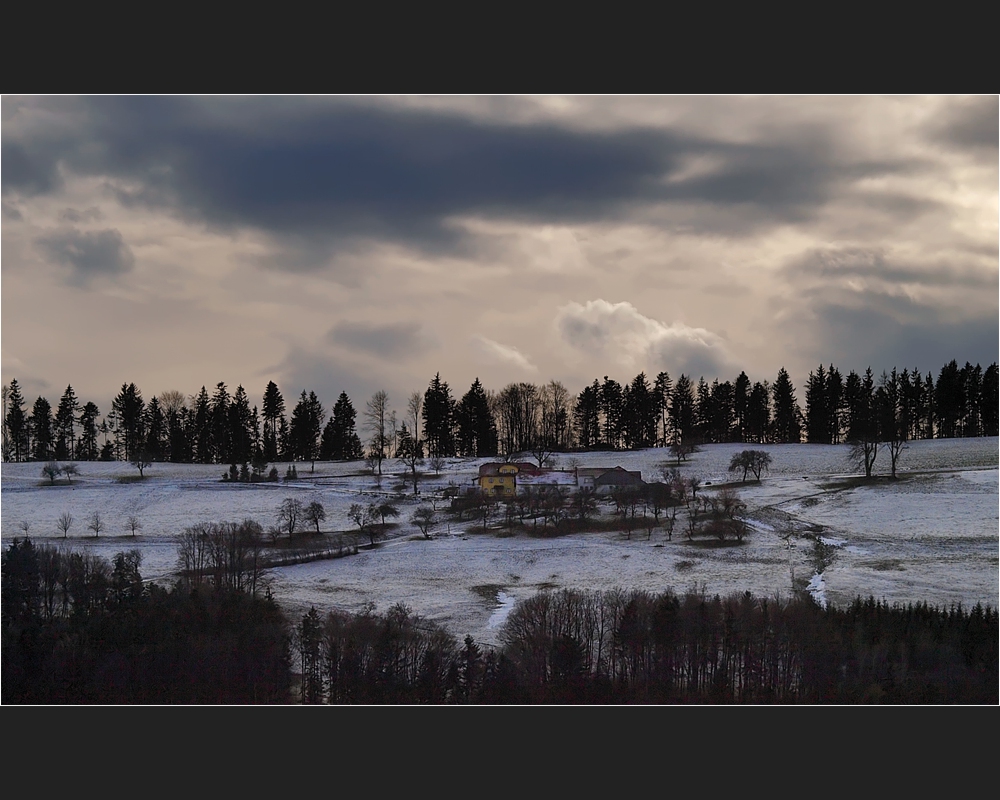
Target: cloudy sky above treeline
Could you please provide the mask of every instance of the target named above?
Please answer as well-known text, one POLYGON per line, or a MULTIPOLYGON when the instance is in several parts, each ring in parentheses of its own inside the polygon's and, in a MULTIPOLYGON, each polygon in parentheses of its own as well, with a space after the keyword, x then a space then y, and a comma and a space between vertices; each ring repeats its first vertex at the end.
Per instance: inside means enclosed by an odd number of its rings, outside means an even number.
POLYGON ((329 407, 344 390, 360 409, 372 392, 385 388, 395 409, 439 372, 459 398, 477 376, 488 390, 512 382, 561 380, 572 394, 606 375, 625 383, 640 371, 732 380, 744 369, 752 380, 771 380, 784 365, 803 399, 808 371, 833 362, 842 372, 908 367, 936 373, 950 359, 987 365, 998 359, 998 98, 994 96, 769 96, 43 97, 2 97, 2 380, 17 379, 29 404, 41 393, 55 405, 67 384, 104 411, 123 383, 136 382, 146 399, 171 388, 190 394, 224 381, 232 392, 241 383, 256 404, 271 379, 289 400, 310 389, 329 407))

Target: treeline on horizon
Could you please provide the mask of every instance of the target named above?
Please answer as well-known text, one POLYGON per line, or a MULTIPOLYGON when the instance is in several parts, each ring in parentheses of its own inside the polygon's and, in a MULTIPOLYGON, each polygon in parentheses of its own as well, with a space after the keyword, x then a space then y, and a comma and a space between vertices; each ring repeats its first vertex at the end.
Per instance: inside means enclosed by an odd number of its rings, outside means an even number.
POLYGON ((858 444, 864 449, 916 439, 998 436, 998 363, 985 368, 950 361, 936 375, 910 370, 843 374, 832 364, 810 372, 804 388, 804 410, 786 369, 780 369, 774 381, 751 382, 744 371, 732 381, 707 381, 682 374, 675 380, 664 370, 651 381, 642 371, 629 383, 596 379, 574 396, 557 380, 545 384, 511 383, 498 391, 486 390, 477 378, 459 399, 437 373, 423 393, 413 392, 405 401, 406 411, 395 411, 385 390, 376 392, 358 411, 346 392, 341 392, 328 415, 315 392, 303 390, 292 408, 274 381, 268 382, 258 408, 241 385, 232 394, 224 382, 189 397, 174 389, 145 400, 135 383, 124 384, 105 415, 94 402, 81 403, 69 385, 55 408, 40 395, 29 409, 16 378, 3 387, 3 457, 5 461, 110 460, 254 465, 255 477, 271 462, 368 459, 380 469, 384 459, 460 456, 486 457, 533 453, 541 462, 552 453, 592 449, 634 449, 723 442, 858 444))
POLYGON ((260 582, 236 580, 224 570, 181 578, 168 588, 142 580, 138 551, 120 552, 111 560, 17 539, 2 552, 2 703, 7 704, 128 703, 543 704, 714 703, 719 704, 998 703, 998 615, 995 609, 893 604, 858 598, 846 608, 822 607, 804 593, 790 599, 756 597, 749 593, 709 597, 702 591, 544 591, 517 604, 501 627, 498 647, 481 646, 469 635, 461 645, 448 631, 398 603, 384 613, 311 610, 293 625, 260 582))

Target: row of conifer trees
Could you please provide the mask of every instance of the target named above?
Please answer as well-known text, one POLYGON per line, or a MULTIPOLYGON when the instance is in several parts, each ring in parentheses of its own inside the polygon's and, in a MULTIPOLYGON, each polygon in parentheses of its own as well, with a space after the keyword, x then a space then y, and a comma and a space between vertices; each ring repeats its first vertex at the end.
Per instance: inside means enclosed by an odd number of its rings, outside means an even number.
POLYGON ((284 397, 274 381, 268 382, 258 411, 241 385, 231 394, 224 381, 187 398, 179 391, 164 392, 146 402, 135 383, 124 384, 104 417, 94 402, 81 404, 69 385, 55 408, 40 395, 29 411, 16 378, 3 387, 3 456, 6 461, 49 460, 135 460, 264 465, 277 461, 352 460, 380 451, 380 458, 401 457, 412 451, 435 456, 495 456, 531 451, 556 452, 577 449, 633 449, 683 443, 732 442, 773 443, 802 442, 837 444, 869 436, 872 425, 891 428, 892 440, 998 435, 1000 399, 997 364, 960 366, 953 359, 934 375, 907 369, 876 375, 871 371, 842 373, 833 363, 810 372, 805 386, 803 411, 787 371, 782 368, 774 381, 752 382, 743 371, 732 381, 696 381, 683 373, 675 380, 663 370, 651 382, 643 372, 623 385, 605 375, 573 397, 558 380, 546 384, 512 383, 497 391, 487 391, 477 378, 462 398, 455 398, 448 383, 435 374, 424 393, 410 395, 406 413, 397 415, 381 390, 362 408, 361 421, 350 397, 343 391, 328 414, 315 393, 303 390, 288 416, 284 397))

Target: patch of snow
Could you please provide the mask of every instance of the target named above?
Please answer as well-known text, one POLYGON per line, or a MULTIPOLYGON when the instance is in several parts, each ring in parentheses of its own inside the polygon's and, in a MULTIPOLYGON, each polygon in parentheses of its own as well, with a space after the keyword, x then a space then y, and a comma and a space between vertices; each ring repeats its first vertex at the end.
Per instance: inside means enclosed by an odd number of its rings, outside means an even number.
POLYGON ((826 589, 825 579, 821 573, 814 573, 806 589, 817 603, 823 608, 827 608, 826 589))
POLYGON ((487 627, 491 629, 495 629, 501 626, 506 620, 516 603, 516 598, 507 594, 501 590, 497 594, 497 601, 499 605, 487 622, 487 627))
MULTIPOLYGON (((402 511, 392 539, 379 547, 343 558, 272 569, 272 594, 292 613, 310 609, 359 611, 373 601, 381 610, 400 602, 459 637, 469 632, 479 643, 492 643, 515 601, 542 587, 596 590, 618 588, 684 592, 696 586, 712 595, 746 591, 762 597, 795 592, 794 576, 813 573, 814 548, 781 537, 787 531, 799 536, 822 526, 823 540, 837 549, 813 587, 825 601, 842 605, 869 594, 890 602, 998 606, 998 438, 914 441, 903 455, 903 466, 911 472, 899 481, 851 485, 842 480, 849 471, 844 445, 754 445, 772 454, 772 468, 760 481, 734 484, 746 505, 750 532, 737 547, 709 547, 704 539, 688 542, 679 523, 670 541, 661 526, 648 541, 644 530, 628 539, 618 530, 543 538, 523 534, 503 538, 475 523, 448 521, 437 502, 442 522, 429 542, 409 522, 412 493, 400 498, 391 491, 399 476, 386 474, 380 483, 357 462, 317 462, 314 474, 302 470, 294 483, 223 484, 221 465, 154 464, 143 481, 119 483, 119 478, 136 479, 137 471, 120 462, 82 462, 72 485, 45 486, 40 462, 0 466, 0 534, 4 545, 24 534, 20 523, 29 523, 29 539, 111 558, 119 550, 140 549, 144 577, 167 581, 176 568, 179 536, 195 523, 255 519, 266 528, 277 523, 276 512, 285 496, 322 503, 326 509, 325 534, 350 530, 349 505, 378 497, 395 498, 402 511), (498 608, 485 605, 473 588, 487 583, 499 586, 498 608), (98 540, 87 530, 87 520, 98 510, 108 527, 98 540), (136 537, 125 534, 124 521, 137 510, 143 527, 136 537), (75 519, 65 540, 55 522, 65 510, 75 519)), ((681 474, 719 483, 733 480, 727 469, 732 456, 748 445, 707 445, 680 465, 681 474)), ((668 452, 654 448, 633 452, 571 454, 582 467, 613 462, 655 480, 661 464, 675 465, 668 452)), ((488 459, 453 459, 438 477, 429 473, 418 481, 422 500, 453 486, 468 486, 488 459)), ((611 518, 611 506, 602 505, 602 517, 611 518)), ((716 485, 698 491, 711 496, 716 485)), ((288 464, 275 464, 282 475, 288 464)))

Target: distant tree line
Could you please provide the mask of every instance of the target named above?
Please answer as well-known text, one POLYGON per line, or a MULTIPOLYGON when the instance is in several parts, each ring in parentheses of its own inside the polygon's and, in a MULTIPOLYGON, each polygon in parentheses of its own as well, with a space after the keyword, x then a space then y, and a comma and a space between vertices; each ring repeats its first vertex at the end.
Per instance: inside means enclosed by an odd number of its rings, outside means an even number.
POLYGON ((315 393, 303 389, 289 415, 282 393, 273 381, 268 382, 258 410, 240 385, 232 395, 224 382, 189 397, 174 389, 146 401, 135 383, 123 384, 106 415, 92 402, 81 404, 69 385, 54 412, 48 400, 39 396, 29 410, 16 378, 3 387, 3 458, 8 461, 91 460, 163 461, 267 466, 274 461, 354 460, 367 457, 380 474, 384 459, 401 458, 412 471, 425 458, 531 455, 542 464, 554 453, 582 449, 633 449, 719 442, 766 443, 904 442, 913 439, 997 436, 1000 386, 996 361, 985 369, 951 360, 935 376, 904 368, 875 376, 871 369, 844 374, 832 364, 811 371, 805 385, 803 410, 787 370, 780 368, 774 381, 752 382, 743 371, 732 382, 659 372, 651 382, 643 371, 625 385, 605 376, 572 395, 562 383, 511 383, 498 391, 486 390, 478 378, 459 399, 438 373, 423 392, 408 397, 406 413, 398 417, 386 392, 378 391, 364 404, 360 426, 354 404, 343 391, 328 414, 315 393))
POLYGON ((356 614, 337 610, 322 616, 314 607, 293 626, 267 591, 261 594, 252 557, 259 531, 222 523, 190 532, 180 551, 186 574, 168 589, 142 579, 138 551, 119 552, 110 560, 16 539, 2 551, 1 610, 3 704, 144 703, 336 703, 341 704, 730 703, 779 704, 818 703, 997 704, 998 612, 987 606, 939 608, 920 603, 905 606, 858 598, 846 608, 822 607, 808 596, 768 599, 745 593, 726 597, 633 590, 541 592, 517 603, 501 628, 498 648, 480 646, 468 635, 461 646, 450 633, 399 603, 380 615, 371 606, 356 614), (234 546, 244 554, 237 560, 222 554, 234 546))
POLYGON ((313 608, 296 627, 295 642, 302 676, 300 700, 306 703, 434 703, 438 704, 647 703, 797 704, 804 703, 996 703, 998 614, 993 610, 890 605, 860 598, 845 609, 823 608, 810 599, 770 600, 746 593, 727 597, 635 591, 590 592, 568 590, 540 593, 518 603, 502 627, 499 648, 482 648, 468 635, 461 646, 450 634, 398 604, 383 614, 334 611, 323 617, 313 608))
POLYGON ((17 539, 2 552, 2 703, 7 704, 153 704, 286 703, 291 697, 290 630, 285 616, 270 596, 232 583, 232 572, 216 572, 216 585, 183 580, 168 588, 144 581, 140 573, 141 559, 138 551, 121 552, 110 561, 94 555, 67 551, 17 539))

